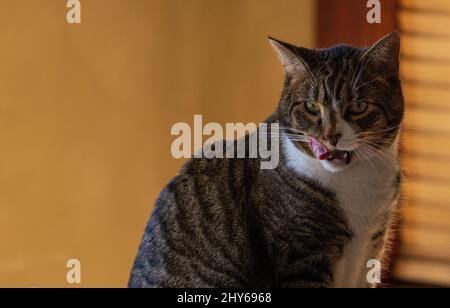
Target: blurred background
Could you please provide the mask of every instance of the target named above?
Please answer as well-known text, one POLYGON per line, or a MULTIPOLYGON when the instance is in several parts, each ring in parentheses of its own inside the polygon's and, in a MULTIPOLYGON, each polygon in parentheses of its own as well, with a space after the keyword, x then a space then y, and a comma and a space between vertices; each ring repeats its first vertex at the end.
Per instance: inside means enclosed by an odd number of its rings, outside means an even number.
POLYGON ((109 0, 82 1, 81 24, 67 24, 66 0, 0 0, 0 287, 73 287, 66 282, 67 259, 80 259, 82 267, 82 287, 124 287, 146 223, 158 194, 183 163, 172 158, 170 148, 174 137, 169 134, 172 124, 179 122, 193 123, 193 114, 202 114, 205 122, 261 122, 272 113, 277 104, 283 81, 282 70, 267 41, 268 35, 306 47, 324 47, 343 42, 368 46, 390 31, 400 29, 404 38, 402 71, 408 107, 408 118, 404 136, 404 158, 408 181, 405 191, 405 212, 404 227, 395 249, 392 280, 397 284, 450 286, 450 168, 448 163, 450 143, 450 4, 445 0, 413 1, 382 0, 382 25, 369 25, 366 20, 366 0, 135 0, 131 1, 109 0))

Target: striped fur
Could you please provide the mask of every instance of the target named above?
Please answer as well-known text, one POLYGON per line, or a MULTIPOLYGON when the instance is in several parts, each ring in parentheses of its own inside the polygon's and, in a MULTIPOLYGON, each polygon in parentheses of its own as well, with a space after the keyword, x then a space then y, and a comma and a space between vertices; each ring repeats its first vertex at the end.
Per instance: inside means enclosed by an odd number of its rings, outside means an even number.
POLYGON ((241 287, 245 288, 314 287, 357 287, 370 286, 365 279, 365 262, 372 258, 383 259, 387 248, 386 244, 396 216, 397 207, 396 202, 401 181, 397 153, 398 132, 403 116, 403 102, 398 74, 398 35, 392 34, 379 42, 371 49, 360 49, 344 46, 323 50, 307 50, 277 41, 272 41, 278 49, 286 71, 286 81, 280 104, 276 112, 266 122, 279 123, 288 133, 303 131, 302 135, 320 139, 332 134, 371 133, 362 135, 378 151, 354 162, 345 170, 331 171, 314 157, 306 144, 290 138, 289 134, 282 135, 281 162, 275 170, 261 170, 260 159, 192 159, 161 193, 144 235, 129 281, 129 287, 241 287), (361 99, 369 104, 366 112, 359 115, 347 114, 348 106, 361 99), (305 101, 320 104, 321 115, 305 112, 305 101), (376 153, 391 156, 389 160, 380 159, 376 153))

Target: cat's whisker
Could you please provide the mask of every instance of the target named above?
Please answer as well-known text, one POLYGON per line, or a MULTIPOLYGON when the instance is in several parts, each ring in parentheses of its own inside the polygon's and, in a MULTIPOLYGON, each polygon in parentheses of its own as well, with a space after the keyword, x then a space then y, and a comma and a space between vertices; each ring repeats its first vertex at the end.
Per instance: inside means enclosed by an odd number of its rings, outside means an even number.
POLYGON ((392 159, 393 158, 389 156, 385 153, 375 148, 368 144, 361 144, 362 148, 367 147, 369 150, 373 155, 375 157, 382 161, 386 166, 389 170, 393 177, 395 177, 396 176, 394 171, 392 168, 381 155, 382 155, 387 159, 388 159, 391 164, 396 164, 397 162, 392 159))
POLYGON ((385 136, 381 137, 373 135, 357 136, 360 138, 362 137, 363 139, 374 140, 392 140, 387 138, 395 137, 398 135, 396 134, 386 134, 388 137, 385 136))
POLYGON ((390 164, 395 165, 397 162, 391 158, 382 154, 381 152, 377 152, 377 150, 366 145, 361 145, 361 148, 367 150, 374 158, 375 156, 384 162, 389 169, 391 169, 391 165, 387 165, 387 162, 392 163, 390 164), (383 160, 383 155, 386 158, 384 159, 383 160))
POLYGON ((308 141, 308 138, 304 136, 293 134, 288 134, 280 132, 281 133, 275 133, 271 132, 273 133, 260 133, 260 135, 271 136, 276 136, 280 137, 285 136, 289 138, 290 139, 294 138, 297 139, 301 139, 307 141, 308 141))
POLYGON ((308 140, 308 138, 306 137, 295 135, 286 135, 285 133, 285 136, 299 139, 308 140))
POLYGON ((389 145, 393 143, 393 141, 388 139, 384 139, 374 138, 373 139, 369 138, 362 138, 364 139, 359 139, 359 140, 370 143, 371 144, 375 146, 380 145, 389 145))
POLYGON ((291 131, 296 132, 303 134, 306 134, 306 132, 290 127, 280 126, 280 129, 283 130, 291 131))
POLYGON ((358 138, 358 140, 362 140, 370 142, 382 142, 391 143, 392 141, 392 139, 382 138, 380 138, 372 136, 364 136, 366 137, 362 137, 358 138))
POLYGON ((289 135, 302 136, 306 137, 306 136, 302 134, 294 133, 280 132, 280 134, 289 135))
POLYGON ((293 136, 287 136, 288 138, 292 140, 293 139, 300 140, 309 141, 309 139, 307 138, 297 136, 291 135, 293 136))
POLYGON ((385 157, 390 157, 390 155, 389 154, 382 151, 376 147, 377 145, 376 143, 365 141, 367 140, 360 140, 359 143, 363 145, 366 145, 377 151, 383 155, 387 156, 385 157))
POLYGON ((366 137, 362 138, 361 138, 357 141, 359 141, 371 144, 376 146, 378 143, 378 145, 385 144, 392 144, 393 142, 393 140, 384 138, 366 137))
POLYGON ((291 138, 291 141, 296 142, 307 143, 305 144, 309 143, 309 142, 301 140, 292 140, 291 138))
POLYGON ((298 52, 297 50, 294 50, 295 53, 302 62, 302 63, 307 69, 311 77, 315 84, 316 88, 319 86, 319 85, 308 64, 308 63, 305 62, 302 57, 298 52))
POLYGON ((383 136, 379 136, 379 135, 375 133, 373 134, 367 134, 361 135, 363 134, 356 136, 359 138, 373 138, 382 139, 393 138, 397 137, 398 134, 396 133, 384 133, 383 136))
MULTIPOLYGON (((289 134, 282 132, 275 133, 275 132, 268 133, 266 132, 260 132, 261 135, 269 136, 274 137, 283 137, 283 136, 287 137, 290 141, 296 142, 309 143, 309 139, 305 136, 294 134, 289 134)), ((282 140, 284 139, 280 138, 280 140, 282 140)))
POLYGON ((376 78, 361 85, 354 89, 352 93, 353 95, 356 94, 357 91, 366 86, 376 81, 380 80, 379 76, 378 78, 376 78))
POLYGON ((372 158, 374 154, 368 149, 361 147, 357 150, 365 154, 366 159, 365 159, 370 166, 374 171, 379 181, 377 183, 377 188, 381 188, 381 185, 384 180, 384 178, 380 175, 379 171, 376 167, 371 160, 371 156, 372 158))
POLYGON ((374 171, 379 180, 382 181, 382 179, 377 169, 370 160, 370 158, 368 154, 364 149, 360 147, 356 151, 355 149, 355 153, 359 153, 357 152, 361 151, 361 153, 365 154, 365 162, 366 160, 374 171))
MULTIPOLYGON (((367 59, 365 59, 363 65, 361 65, 356 76, 357 77, 353 79, 351 84, 351 88, 354 89, 356 84, 358 83, 361 77, 363 72, 364 72, 365 68, 369 62, 370 62, 372 58, 372 54, 369 54, 367 59)), ((356 91, 352 91, 353 94, 356 91)), ((366 53, 365 56, 367 55, 366 53)))
POLYGON ((363 132, 357 133, 361 135, 368 134, 376 134, 386 132, 392 131, 396 129, 401 127, 403 125, 401 124, 399 125, 397 125, 397 126, 382 130, 378 131, 370 132, 363 132))

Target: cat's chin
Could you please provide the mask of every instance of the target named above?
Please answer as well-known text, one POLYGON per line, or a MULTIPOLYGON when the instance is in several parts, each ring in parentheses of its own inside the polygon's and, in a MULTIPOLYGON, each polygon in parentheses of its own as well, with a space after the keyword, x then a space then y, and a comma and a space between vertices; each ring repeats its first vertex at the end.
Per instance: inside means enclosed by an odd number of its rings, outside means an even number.
POLYGON ((336 163, 325 160, 326 161, 321 161, 323 168, 330 172, 335 173, 341 172, 349 168, 352 164, 353 163, 345 164, 340 163, 336 164, 336 163))

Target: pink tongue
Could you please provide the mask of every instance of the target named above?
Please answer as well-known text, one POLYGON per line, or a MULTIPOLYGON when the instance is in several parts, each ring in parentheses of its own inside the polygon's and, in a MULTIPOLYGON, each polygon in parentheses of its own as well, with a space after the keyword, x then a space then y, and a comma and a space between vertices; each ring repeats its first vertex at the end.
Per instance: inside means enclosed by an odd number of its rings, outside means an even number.
POLYGON ((311 138, 309 144, 310 147, 312 151, 316 158, 317 158, 320 160, 326 160, 330 155, 331 154, 329 150, 326 146, 316 139, 315 138, 311 138))

